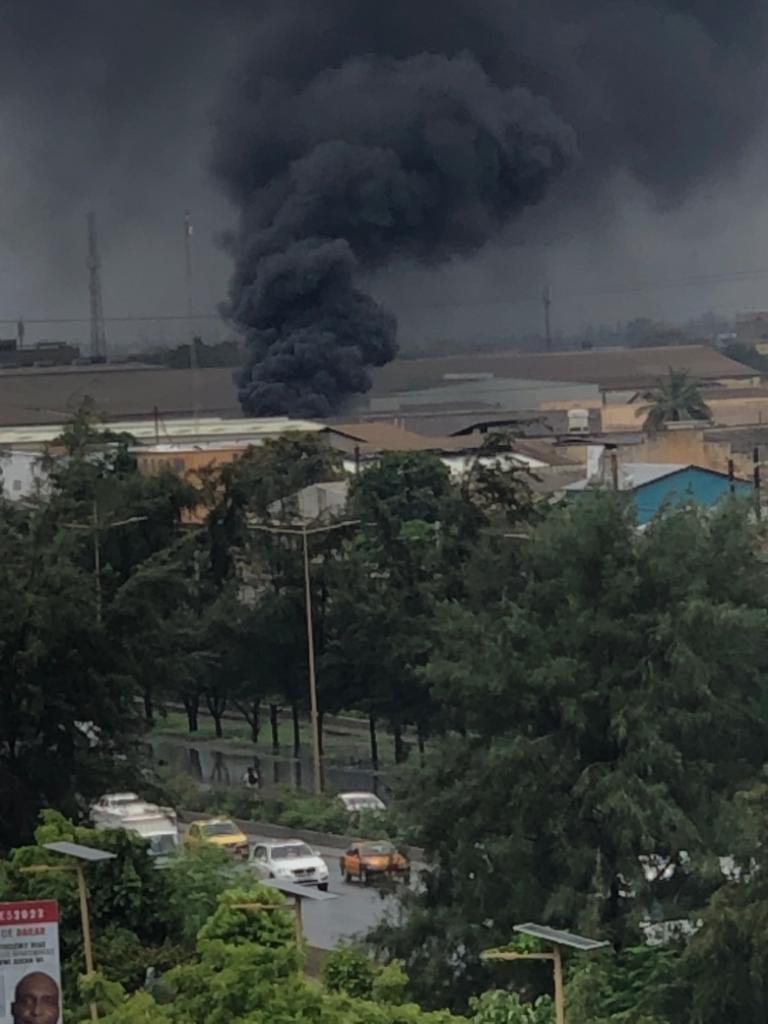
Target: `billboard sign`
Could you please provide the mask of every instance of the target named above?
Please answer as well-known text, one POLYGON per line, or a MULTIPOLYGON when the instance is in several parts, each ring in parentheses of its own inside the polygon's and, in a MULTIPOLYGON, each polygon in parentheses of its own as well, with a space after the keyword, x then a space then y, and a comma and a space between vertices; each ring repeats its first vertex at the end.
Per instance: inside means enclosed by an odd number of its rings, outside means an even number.
POLYGON ((61 986, 58 925, 59 910, 57 901, 45 900, 0 903, 0 1024, 61 1024, 61 986))

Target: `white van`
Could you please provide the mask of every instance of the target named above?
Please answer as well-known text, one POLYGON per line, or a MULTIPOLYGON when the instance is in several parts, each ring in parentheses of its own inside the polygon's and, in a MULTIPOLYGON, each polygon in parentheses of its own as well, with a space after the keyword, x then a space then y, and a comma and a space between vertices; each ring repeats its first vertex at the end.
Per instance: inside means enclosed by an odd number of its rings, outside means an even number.
POLYGON ((115 828, 122 829, 140 836, 148 841, 150 857, 166 857, 173 853, 179 845, 179 832, 176 812, 171 808, 163 807, 143 801, 134 793, 106 794, 91 807, 91 820, 97 829, 115 828))

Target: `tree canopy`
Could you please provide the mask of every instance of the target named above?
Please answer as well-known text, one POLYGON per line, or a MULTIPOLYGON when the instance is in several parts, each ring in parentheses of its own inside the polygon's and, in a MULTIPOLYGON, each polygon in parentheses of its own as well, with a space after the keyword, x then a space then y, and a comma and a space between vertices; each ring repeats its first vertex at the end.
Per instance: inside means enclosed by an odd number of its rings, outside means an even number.
POLYGON ((378 936, 384 947, 404 958, 424 997, 450 1004, 488 979, 477 953, 510 937, 515 923, 530 919, 575 927, 609 938, 618 949, 637 941, 642 917, 696 914, 724 879, 712 877, 712 861, 731 852, 744 823, 734 813, 734 796, 761 772, 768 740, 764 712, 767 618, 763 565, 756 560, 750 527, 737 505, 708 516, 692 509, 667 514, 638 536, 622 496, 591 495, 552 514, 527 542, 518 594, 474 611, 458 601, 443 604, 427 674, 443 726, 425 765, 404 778, 404 795, 430 862, 423 893, 407 897, 404 923, 378 936))
MULTIPOLYGON (((400 827, 426 851, 418 885, 402 891, 399 913, 369 938, 378 960, 344 949, 331 961, 322 986, 305 981, 288 914, 254 915, 235 905, 266 898, 215 860, 181 857, 162 873, 152 868, 142 843, 123 834, 82 831, 90 800, 106 790, 154 785, 140 748, 145 733, 169 709, 184 708, 191 733, 206 713, 220 734, 226 712, 240 712, 257 741, 265 707, 290 709, 295 752, 300 753, 308 671, 303 538, 295 533, 298 490, 343 475, 337 453, 314 434, 267 443, 226 468, 190 479, 139 474, 129 438, 112 435, 86 407, 44 459, 49 479, 37 498, 23 505, 0 501, 0 577, 6 597, 0 619, 0 850, 14 850, 0 866, 0 899, 53 893, 62 901, 67 994, 72 1007, 94 996, 110 1024, 142 1021, 445 1024, 459 1014, 480 1024, 540 1024, 551 1015, 549 974, 536 965, 490 966, 479 953, 510 940, 515 923, 534 919, 606 938, 610 951, 568 961, 569 1024, 762 1024, 768 1004, 764 937, 768 895, 765 889, 768 597, 763 528, 734 497, 712 511, 683 506, 665 510, 639 532, 626 494, 586 493, 578 503, 540 503, 507 455, 505 439, 492 436, 460 477, 429 452, 390 454, 351 477, 344 525, 307 536, 320 714, 365 715, 374 765, 379 767, 381 732, 391 732, 397 769, 389 772, 400 827), (75 995, 82 966, 71 878, 25 875, 20 868, 50 859, 32 840, 40 809, 50 808, 36 836, 108 844, 118 859, 92 869, 93 912, 100 974, 75 995)), ((690 382, 676 380, 672 405, 689 415, 690 382)), ((344 822, 327 803, 323 823, 344 822)))

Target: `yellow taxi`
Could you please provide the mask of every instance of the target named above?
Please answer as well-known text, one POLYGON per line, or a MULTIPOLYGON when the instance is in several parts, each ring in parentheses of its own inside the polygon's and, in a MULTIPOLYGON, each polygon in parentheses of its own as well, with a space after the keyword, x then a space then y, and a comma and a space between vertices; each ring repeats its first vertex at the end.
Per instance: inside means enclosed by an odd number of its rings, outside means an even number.
POLYGON ((235 856, 247 858, 249 850, 248 838, 232 819, 224 817, 218 817, 192 821, 188 828, 185 839, 187 845, 191 847, 198 847, 206 845, 218 847, 235 856))
POLYGON ((384 840, 376 841, 358 841, 351 844, 340 859, 340 869, 345 882, 349 883, 354 878, 366 885, 378 878, 384 877, 401 879, 407 883, 410 879, 411 866, 407 857, 389 841, 384 840))

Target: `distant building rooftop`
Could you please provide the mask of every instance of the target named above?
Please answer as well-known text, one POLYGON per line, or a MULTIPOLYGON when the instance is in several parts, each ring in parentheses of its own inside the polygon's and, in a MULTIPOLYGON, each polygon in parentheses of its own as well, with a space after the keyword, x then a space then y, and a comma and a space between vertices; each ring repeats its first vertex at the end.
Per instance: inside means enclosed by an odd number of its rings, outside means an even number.
MULTIPOLYGON (((634 463, 622 463, 619 469, 619 490, 632 490, 688 468, 688 464, 634 463)), ((582 491, 593 485, 600 484, 601 480, 594 480, 585 478, 568 485, 564 489, 568 491, 582 491)))
MULTIPOLYGON (((331 424, 328 428, 331 433, 340 435, 356 443, 362 450, 377 451, 435 451, 444 450, 447 445, 452 451, 457 449, 457 439, 425 435, 407 430, 393 422, 370 421, 350 424, 331 424)), ((474 447, 473 443, 463 440, 463 447, 474 447)))
POLYGON ((604 389, 647 386, 666 376, 670 369, 687 370, 696 380, 709 381, 724 379, 752 378, 760 375, 757 371, 705 345, 640 347, 549 353, 499 353, 398 360, 373 372, 373 395, 377 396, 412 390, 441 387, 456 374, 491 374, 496 378, 536 381, 592 383, 604 389))
POLYGON ((195 375, 189 371, 134 364, 108 364, 24 370, 0 370, 0 425, 59 424, 88 396, 108 419, 151 418, 156 410, 164 417, 185 416, 192 418, 196 411, 201 416, 241 416, 233 370, 229 368, 201 368, 195 375))
MULTIPOLYGON (((282 417, 242 419, 227 419, 212 417, 195 419, 186 417, 178 419, 160 419, 157 424, 150 420, 120 420, 104 424, 112 432, 129 434, 141 443, 157 444, 160 448, 195 449, 207 446, 228 447, 239 444, 246 446, 250 443, 288 433, 318 433, 327 429, 326 424, 320 422, 282 417), (158 436, 163 440, 156 442, 158 436)), ((62 422, 34 426, 0 427, 0 446, 12 446, 41 447, 54 441, 67 426, 62 422)))

